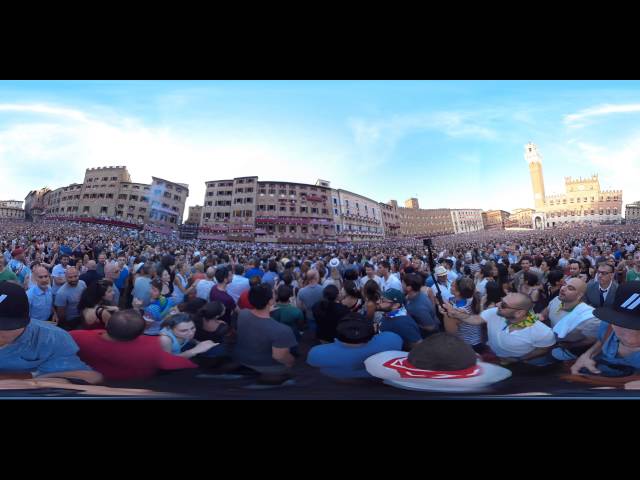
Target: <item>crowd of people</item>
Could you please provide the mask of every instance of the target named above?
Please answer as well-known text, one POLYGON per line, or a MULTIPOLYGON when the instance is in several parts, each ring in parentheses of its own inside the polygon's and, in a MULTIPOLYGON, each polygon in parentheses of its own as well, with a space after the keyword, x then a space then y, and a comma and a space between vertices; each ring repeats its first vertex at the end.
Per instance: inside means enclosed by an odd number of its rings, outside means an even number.
POLYGON ((0 225, 0 374, 63 378, 78 383, 100 384, 112 380, 142 380, 170 370, 197 369, 223 374, 253 375, 263 385, 280 386, 294 384, 302 363, 341 383, 383 381, 395 387, 430 390, 476 387, 508 378, 516 364, 537 370, 558 366, 577 376, 631 377, 640 371, 640 227, 631 225, 578 227, 545 231, 487 231, 433 238, 433 259, 420 239, 376 243, 289 245, 190 240, 111 225, 46 222, 6 221, 0 225))

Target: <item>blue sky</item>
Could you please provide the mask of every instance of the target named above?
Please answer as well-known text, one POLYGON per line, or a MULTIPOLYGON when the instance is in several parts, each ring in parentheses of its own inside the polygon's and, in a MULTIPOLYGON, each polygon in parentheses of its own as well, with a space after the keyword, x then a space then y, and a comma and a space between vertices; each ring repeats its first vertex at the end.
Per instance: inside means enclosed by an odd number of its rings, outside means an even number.
POLYGON ((334 187, 344 188, 384 202, 418 196, 422 207, 505 209, 533 206, 533 199, 523 146, 530 140, 537 144, 543 156, 546 193, 562 193, 564 176, 587 176, 598 172, 603 189, 624 189, 624 203, 640 200, 637 180, 640 176, 640 82, 626 81, 64 81, 1 81, 0 86, 0 166, 4 177, 2 199, 23 199, 29 190, 47 185, 52 189, 82 180, 85 167, 127 164, 134 181, 150 183, 152 175, 191 185, 188 205, 203 204, 204 181, 256 174, 263 180, 284 180, 314 183, 317 178, 330 180, 334 187))

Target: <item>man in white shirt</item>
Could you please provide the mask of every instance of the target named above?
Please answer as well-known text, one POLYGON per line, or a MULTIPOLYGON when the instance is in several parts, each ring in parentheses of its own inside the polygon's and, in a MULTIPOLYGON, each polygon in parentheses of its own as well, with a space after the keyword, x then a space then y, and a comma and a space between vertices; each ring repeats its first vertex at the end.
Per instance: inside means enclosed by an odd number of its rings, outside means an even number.
POLYGON ((448 281, 451 283, 457 280, 458 279, 458 275, 453 269, 454 263, 455 265, 455 260, 452 260, 449 258, 442 260, 442 266, 446 267, 448 281))
POLYGON ((559 343, 558 348, 553 350, 553 356, 559 360, 569 360, 574 359, 595 343, 601 321, 593 315, 593 307, 582 302, 588 286, 580 279, 574 278, 561 288, 558 296, 551 301, 546 309, 541 313, 540 318, 543 320, 548 318, 559 343))
POLYGON ((250 284, 249 279, 245 278, 244 275, 245 270, 243 265, 237 263, 234 267, 234 274, 232 280, 232 282, 227 285, 226 291, 233 299, 237 304, 242 293, 250 288, 250 284))
POLYGON ((215 285, 216 283, 214 279, 215 277, 215 270, 212 266, 206 269, 206 278, 198 280, 195 284, 196 288, 196 297, 207 301, 208 303, 211 290, 215 285))
POLYGON ((551 329, 539 320, 527 321, 533 304, 531 300, 525 295, 520 293, 510 293, 503 299, 498 307, 485 310, 479 315, 472 315, 447 303, 442 312, 450 317, 474 325, 487 324, 488 344, 492 351, 506 363, 511 363, 521 361, 535 364, 537 360, 544 359, 556 342, 556 337, 551 329))
POLYGON ((437 298, 438 288, 441 291, 442 299, 446 304, 453 296, 451 292, 451 283, 448 279, 447 272, 446 268, 441 266, 437 266, 434 271, 438 284, 437 288, 435 284, 431 286, 431 289, 429 293, 429 296, 434 305, 438 305, 437 298))
POLYGON ((402 293, 402 285, 399 279, 395 276, 391 274, 390 269, 390 264, 386 261, 381 261, 378 266, 378 270, 380 274, 381 279, 381 283, 382 293, 388 289, 394 289, 398 290, 402 293))
POLYGON ((363 288, 366 283, 370 280, 372 280, 376 282, 380 288, 381 292, 383 289, 383 284, 382 279, 375 274, 375 270, 372 264, 368 263, 365 266, 365 273, 367 274, 359 279, 359 288, 363 288))

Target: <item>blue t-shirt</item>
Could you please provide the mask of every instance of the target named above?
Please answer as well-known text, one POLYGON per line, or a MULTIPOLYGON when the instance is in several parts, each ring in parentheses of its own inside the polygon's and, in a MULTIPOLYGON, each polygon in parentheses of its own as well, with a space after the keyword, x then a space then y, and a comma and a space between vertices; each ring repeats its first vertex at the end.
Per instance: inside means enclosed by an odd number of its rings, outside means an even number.
POLYGON ((58 290, 54 300, 54 305, 57 307, 63 307, 66 309, 65 313, 66 319, 74 319, 79 317, 80 315, 78 308, 79 303, 82 292, 87 288, 85 283, 81 279, 75 287, 71 287, 67 282, 58 290))
POLYGON ((36 285, 28 289, 26 293, 29 303, 29 312, 31 320, 48 321, 53 312, 53 292, 50 286, 44 292, 40 287, 36 285))
POLYGON ((34 320, 29 323, 22 334, 12 343, 0 349, 0 372, 34 372, 38 375, 59 372, 79 370, 92 370, 77 357, 78 346, 67 332, 56 326, 51 324, 34 320))
POLYGON ((31 275, 30 269, 22 262, 18 260, 12 259, 8 265, 11 270, 16 274, 20 283, 24 284, 26 277, 31 275))
POLYGON ((380 324, 380 331, 386 331, 393 332, 400 336, 405 343, 409 344, 419 342, 422 338, 418 325, 410 316, 402 315, 396 316, 392 318, 385 314, 380 324))
POLYGON ((381 332, 373 337, 368 343, 360 346, 349 346, 337 340, 332 343, 315 346, 308 352, 307 363, 312 366, 318 367, 323 374, 335 378, 370 378, 371 376, 365 369, 364 362, 368 357, 381 352, 395 350, 401 350, 403 341, 400 336, 392 332, 381 332))
POLYGON ((267 283, 273 288, 275 283, 275 279, 278 278, 278 274, 270 271, 265 273, 262 277, 262 283, 267 283))
POLYGON ((264 273, 260 268, 253 268, 245 273, 245 278, 250 279, 255 276, 259 276, 261 278, 263 277, 264 273))
POLYGON ((436 316, 433 304, 426 294, 419 292, 417 296, 412 299, 407 298, 406 307, 407 312, 420 326, 429 328, 430 327, 437 327, 440 325, 440 321, 436 316))
MULTIPOLYGON (((617 357, 617 354, 619 346, 619 340, 613 331, 602 347, 602 351, 600 357, 611 364, 631 366, 636 369, 640 370, 640 352, 636 352, 626 357, 617 357)), ((598 340, 602 341, 610 324, 602 320, 597 336, 598 340)))
POLYGON ((118 278, 114 283, 119 290, 123 289, 125 285, 125 281, 126 281, 129 275, 129 271, 127 266, 125 266, 121 271, 118 278))
POLYGON ((144 307, 148 306, 151 300, 151 279, 147 277, 137 277, 134 283, 134 287, 132 293, 133 298, 136 299, 136 298, 142 301, 142 306, 144 307))

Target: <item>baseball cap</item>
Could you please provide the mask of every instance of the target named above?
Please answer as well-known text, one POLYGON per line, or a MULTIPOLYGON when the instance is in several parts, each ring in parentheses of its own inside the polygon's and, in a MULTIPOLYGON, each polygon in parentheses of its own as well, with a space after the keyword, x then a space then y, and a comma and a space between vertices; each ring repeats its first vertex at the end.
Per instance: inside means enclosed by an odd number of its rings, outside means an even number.
POLYGON ((336 328, 336 338, 343 343, 354 344, 367 343, 375 334, 375 330, 372 323, 363 319, 355 319, 351 320, 347 320, 340 322, 336 328))
POLYGON ((388 289, 383 293, 383 297, 387 299, 391 300, 395 303, 402 304, 404 303, 404 298, 403 294, 399 290, 390 288, 392 289, 388 289))
POLYGON ((14 283, 8 281, 0 282, 0 330, 14 330, 25 327, 30 322, 29 313, 29 303, 26 293, 22 287, 14 283))
POLYGON ((640 330, 640 282, 632 281, 623 284, 619 286, 616 292, 613 306, 605 306, 596 308, 593 312, 594 316, 608 323, 632 330, 640 330))

